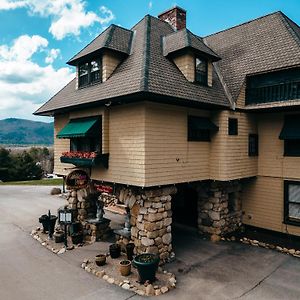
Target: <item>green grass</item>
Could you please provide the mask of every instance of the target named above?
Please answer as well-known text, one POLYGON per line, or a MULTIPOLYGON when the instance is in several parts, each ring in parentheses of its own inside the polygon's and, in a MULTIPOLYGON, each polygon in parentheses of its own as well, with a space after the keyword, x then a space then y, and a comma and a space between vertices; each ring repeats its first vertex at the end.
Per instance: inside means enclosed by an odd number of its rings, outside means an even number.
POLYGON ((53 186, 62 185, 63 183, 63 182, 62 178, 59 178, 55 179, 47 179, 37 180, 27 181, 9 182, 1 182, 0 185, 30 185, 35 186, 39 185, 48 186, 53 186))

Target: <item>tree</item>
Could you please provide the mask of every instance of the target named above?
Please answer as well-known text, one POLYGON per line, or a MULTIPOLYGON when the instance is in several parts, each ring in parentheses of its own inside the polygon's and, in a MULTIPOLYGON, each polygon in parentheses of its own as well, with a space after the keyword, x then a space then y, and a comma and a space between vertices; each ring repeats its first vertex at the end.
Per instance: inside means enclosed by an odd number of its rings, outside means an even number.
POLYGON ((10 178, 11 180, 20 181, 33 180, 37 179, 41 179, 43 174, 43 171, 39 164, 35 162, 33 158, 25 151, 24 152, 13 157, 12 158, 12 162, 13 168, 11 168, 10 173, 10 178))
POLYGON ((11 167, 11 161, 10 152, 4 148, 1 147, 0 150, 0 180, 3 181, 9 181, 9 171, 11 167))

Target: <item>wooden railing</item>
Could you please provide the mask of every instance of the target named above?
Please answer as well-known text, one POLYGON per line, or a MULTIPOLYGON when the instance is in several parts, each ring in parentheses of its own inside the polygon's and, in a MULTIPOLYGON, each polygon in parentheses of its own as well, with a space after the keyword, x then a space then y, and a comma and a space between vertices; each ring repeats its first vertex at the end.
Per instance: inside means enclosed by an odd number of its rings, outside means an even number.
POLYGON ((291 100, 296 99, 300 99, 300 81, 295 82, 288 82, 280 84, 260 87, 254 88, 246 88, 246 105, 253 104, 258 104, 272 102, 277 102, 291 100))

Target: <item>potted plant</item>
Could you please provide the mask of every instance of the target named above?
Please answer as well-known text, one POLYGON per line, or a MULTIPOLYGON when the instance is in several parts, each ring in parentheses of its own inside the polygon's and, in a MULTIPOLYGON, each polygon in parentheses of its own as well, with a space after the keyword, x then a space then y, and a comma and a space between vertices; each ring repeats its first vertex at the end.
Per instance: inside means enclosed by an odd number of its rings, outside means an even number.
POLYGON ((106 262, 106 255, 104 254, 98 254, 100 255, 96 255, 95 259, 95 263, 99 266, 103 266, 106 262))
POLYGON ((83 242, 83 233, 81 232, 76 232, 78 233, 74 233, 71 235, 72 243, 77 245, 78 244, 84 243, 83 242))
POLYGON ((122 276, 128 276, 131 272, 131 261, 129 260, 123 260, 121 261, 120 261, 119 265, 119 269, 122 276))
POLYGON ((109 247, 109 251, 111 258, 117 258, 119 257, 121 252, 121 248, 119 244, 111 244, 109 247))
POLYGON ((131 261, 133 260, 134 248, 135 247, 134 243, 129 243, 126 245, 126 249, 127 259, 131 261))
POLYGON ((139 274, 141 284, 147 281, 151 282, 155 281, 155 275, 158 268, 159 261, 159 257, 157 255, 148 253, 144 253, 144 254, 137 255, 133 260, 133 262, 137 269, 139 274))
POLYGON ((41 223, 43 227, 43 233, 47 233, 45 232, 48 231, 48 227, 49 221, 48 215, 45 214, 40 217, 39 218, 39 223, 41 223))
POLYGON ((56 243, 62 243, 64 240, 64 232, 60 231, 56 231, 58 232, 55 232, 53 236, 54 236, 55 242, 56 243))

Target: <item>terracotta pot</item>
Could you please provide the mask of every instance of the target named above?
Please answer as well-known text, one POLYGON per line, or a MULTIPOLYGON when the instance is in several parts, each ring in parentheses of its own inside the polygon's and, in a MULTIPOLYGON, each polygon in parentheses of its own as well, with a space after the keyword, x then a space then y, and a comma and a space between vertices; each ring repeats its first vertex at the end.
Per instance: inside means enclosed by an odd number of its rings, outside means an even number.
POLYGON ((122 276, 128 276, 131 272, 131 261, 127 260, 122 260, 119 264, 119 269, 122 276))
POLYGON ((106 255, 104 254, 98 254, 100 255, 96 255, 95 259, 95 263, 99 266, 103 266, 106 262, 106 255))

